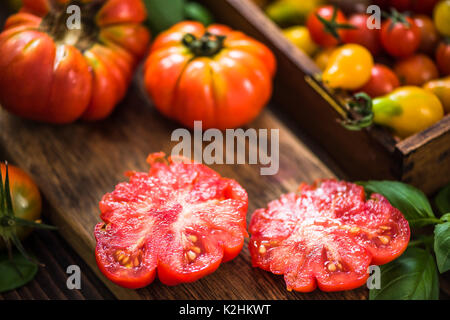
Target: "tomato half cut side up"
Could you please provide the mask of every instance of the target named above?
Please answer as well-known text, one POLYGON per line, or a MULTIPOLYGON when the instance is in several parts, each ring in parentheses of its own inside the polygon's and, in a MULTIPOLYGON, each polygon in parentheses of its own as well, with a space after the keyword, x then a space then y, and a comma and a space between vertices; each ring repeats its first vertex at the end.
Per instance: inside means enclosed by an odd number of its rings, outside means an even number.
POLYGON ((378 194, 372 194, 370 199, 366 199, 364 189, 356 184, 331 180, 323 180, 311 186, 302 183, 298 193, 283 194, 280 199, 269 203, 267 208, 255 210, 249 228, 251 235, 249 246, 253 265, 279 275, 283 274, 288 290, 307 292, 315 290, 317 286, 324 291, 337 291, 354 289, 364 284, 368 280, 368 266, 387 263, 402 254, 408 244, 410 236, 409 224, 400 211, 392 206, 384 197, 378 194))
POLYGON ((151 283, 157 275, 162 283, 169 285, 195 281, 215 271, 221 263, 231 260, 239 254, 248 235, 246 231, 246 214, 248 206, 248 197, 246 192, 236 181, 222 177, 213 170, 203 165, 186 160, 180 161, 171 158, 165 159, 163 152, 149 155, 148 161, 151 167, 148 173, 129 172, 130 181, 118 184, 113 192, 105 195, 100 203, 101 219, 104 221, 95 227, 96 247, 96 260, 101 271, 113 282, 127 288, 141 288, 151 283))

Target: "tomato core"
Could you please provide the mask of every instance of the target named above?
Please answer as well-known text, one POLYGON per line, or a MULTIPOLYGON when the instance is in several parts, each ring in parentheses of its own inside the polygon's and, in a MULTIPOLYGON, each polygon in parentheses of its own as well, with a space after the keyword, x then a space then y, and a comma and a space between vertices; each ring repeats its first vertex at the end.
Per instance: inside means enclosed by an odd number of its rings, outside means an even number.
POLYGON ((91 48, 93 44, 97 42, 100 30, 95 18, 98 12, 104 4, 104 0, 97 0, 86 3, 79 0, 72 0, 65 4, 54 2, 53 1, 48 14, 43 18, 38 30, 46 33, 53 38, 56 43, 71 45, 83 52, 91 48), (80 10, 80 26, 68 27, 73 17, 76 19, 76 12, 70 9, 71 6, 77 6, 80 10))

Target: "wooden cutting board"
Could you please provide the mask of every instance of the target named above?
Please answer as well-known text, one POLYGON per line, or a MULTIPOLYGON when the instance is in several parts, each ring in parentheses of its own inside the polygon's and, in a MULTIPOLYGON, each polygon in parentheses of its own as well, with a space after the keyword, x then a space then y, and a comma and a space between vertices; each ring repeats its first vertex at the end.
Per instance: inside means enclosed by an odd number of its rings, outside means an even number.
MULTIPOLYGON (((78 122, 64 127, 35 123, 15 117, 0 110, 0 145, 11 162, 28 171, 38 184, 46 201, 45 213, 63 236, 99 276, 118 298, 135 299, 363 299, 367 297, 367 290, 363 288, 347 292, 333 293, 316 292, 305 294, 287 291, 282 277, 251 267, 249 251, 246 245, 237 258, 223 265, 214 273, 194 283, 170 287, 162 284, 157 280, 146 288, 138 290, 123 289, 113 284, 99 273, 94 256, 95 241, 93 231, 95 224, 100 222, 98 204, 103 194, 112 191, 117 183, 127 180, 123 175, 126 170, 148 171, 148 166, 145 161, 148 154, 162 150, 169 155, 176 142, 171 142, 171 132, 180 126, 161 116, 148 102, 138 84, 134 84, 123 102, 109 119, 101 122, 91 123, 78 122)), ((249 197, 248 222, 255 208, 266 206, 267 202, 279 197, 283 193, 296 190, 299 183, 305 181, 310 183, 319 178, 333 177, 333 173, 317 158, 267 109, 251 126, 255 128, 279 129, 280 143, 280 170, 276 176, 261 176, 258 165, 216 165, 212 167, 224 176, 235 179, 247 190, 249 197)))

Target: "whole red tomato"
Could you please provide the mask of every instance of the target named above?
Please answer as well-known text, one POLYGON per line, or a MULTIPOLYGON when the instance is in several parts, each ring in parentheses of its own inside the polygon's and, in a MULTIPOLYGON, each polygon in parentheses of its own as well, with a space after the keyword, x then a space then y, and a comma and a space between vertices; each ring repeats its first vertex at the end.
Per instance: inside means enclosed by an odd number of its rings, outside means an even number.
POLYGON ((201 119, 203 127, 224 129, 238 127, 251 121, 259 114, 271 95, 272 89, 272 80, 276 67, 276 62, 273 54, 267 47, 242 33, 231 29, 223 25, 212 25, 206 28, 201 23, 185 21, 177 24, 158 36, 153 44, 145 66, 145 83, 147 90, 155 105, 164 115, 179 122, 188 127, 193 127, 195 121, 201 119))
POLYGON ((53 123, 69 123, 81 118, 88 120, 96 120, 108 116, 116 105, 123 97, 129 84, 133 70, 139 58, 145 53, 149 40, 149 32, 140 24, 146 19, 146 10, 141 0, 92 0, 85 1, 63 0, 59 1, 41 0, 24 0, 22 10, 8 19, 4 30, 0 36, 0 103, 4 108, 17 115, 35 120, 53 123), (76 27, 69 29, 67 24, 72 13, 67 13, 69 8, 73 3, 81 8, 81 28, 76 27))
POLYGON ((439 74, 436 66, 432 60, 427 56, 423 54, 417 54, 399 61, 394 65, 394 70, 400 80, 402 85, 407 85, 420 86, 429 81, 438 78, 439 74))
POLYGON ((371 72, 371 76, 368 82, 364 86, 357 90, 359 92, 364 92, 373 98, 379 96, 383 96, 391 92, 396 88, 400 86, 399 80, 396 74, 388 67, 384 65, 380 64, 375 64, 371 72))
POLYGON ((367 48, 373 55, 377 55, 381 51, 380 34, 379 29, 370 29, 367 27, 367 23, 369 16, 361 13, 356 13, 358 14, 354 14, 349 18, 348 23, 356 27, 356 29, 350 29, 345 31, 343 35, 343 39, 344 43, 354 43, 359 44, 367 48))
POLYGON ((436 51, 436 62, 439 70, 442 75, 445 76, 450 75, 450 40, 445 40, 440 43, 436 51))
POLYGON ((433 54, 439 41, 440 37, 433 22, 431 18, 425 15, 413 15, 413 19, 416 25, 420 30, 421 32, 419 50, 421 52, 429 54, 433 54))
POLYGON ((309 14, 306 25, 314 42, 323 47, 333 47, 339 44, 344 34, 345 29, 348 27, 347 20, 343 12, 334 6, 329 5, 327 6, 321 6, 309 14))
POLYGON ((421 32, 415 23, 414 20, 399 13, 394 10, 392 16, 384 21, 381 28, 381 42, 386 51, 393 57, 406 57, 412 55, 418 48, 420 44, 420 36, 421 32))

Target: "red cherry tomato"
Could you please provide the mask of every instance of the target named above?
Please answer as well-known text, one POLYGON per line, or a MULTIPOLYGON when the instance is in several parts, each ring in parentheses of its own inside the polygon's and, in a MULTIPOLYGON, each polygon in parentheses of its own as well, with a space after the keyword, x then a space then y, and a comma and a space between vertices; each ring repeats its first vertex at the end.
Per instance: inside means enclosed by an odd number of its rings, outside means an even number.
POLYGON ((191 282, 215 271, 221 263, 233 259, 241 251, 246 235, 246 216, 248 201, 247 192, 234 180, 223 178, 217 173, 204 165, 190 162, 164 162, 164 153, 149 155, 148 161, 152 166, 148 173, 131 172, 129 183, 120 183, 112 193, 106 194, 100 202, 101 218, 104 222, 100 223, 95 227, 96 247, 96 260, 100 269, 111 281, 128 288, 139 288, 147 285, 153 281, 157 271, 160 281, 165 284, 172 285, 184 282, 191 282))
POLYGON ((343 12, 336 7, 328 5, 330 6, 321 6, 309 14, 306 24, 310 33, 312 39, 319 45, 323 47, 333 47, 339 44, 344 34, 344 29, 341 27, 346 25, 347 20, 343 12), (319 16, 325 21, 321 21, 318 16, 319 16))
POLYGON ((373 98, 379 96, 383 96, 391 92, 396 88, 400 86, 399 80, 396 74, 388 67, 384 65, 380 64, 375 64, 371 71, 371 75, 370 79, 364 86, 357 90, 359 92, 364 92, 373 98))
POLYGON ((431 18, 425 15, 414 15, 413 19, 415 23, 421 32, 419 50, 421 52, 429 54, 433 54, 439 41, 440 37, 433 22, 431 18))
POLYGON ((354 14, 349 18, 348 23, 356 27, 358 29, 353 29, 345 30, 343 37, 344 43, 354 43, 359 44, 367 48, 373 55, 377 55, 381 51, 380 34, 379 29, 369 29, 367 26, 367 20, 369 17, 369 15, 357 13, 359 14, 354 14))
POLYGON ((394 70, 398 77, 402 85, 407 85, 420 86, 429 81, 438 78, 439 74, 436 66, 432 60, 427 56, 423 54, 417 54, 399 61, 394 65, 394 70))
POLYGON ((381 42, 386 51, 393 57, 406 57, 412 55, 418 48, 420 44, 420 30, 411 18, 403 16, 397 12, 393 18, 390 18, 384 21, 381 28, 381 42))
POLYGON ((445 76, 450 75, 450 41, 442 41, 439 45, 436 51, 436 62, 438 67, 441 74, 441 75, 445 76))
POLYGON ((298 194, 293 193, 282 195, 280 199, 270 202, 267 208, 255 210, 249 227, 251 238, 249 245, 253 265, 276 274, 283 274, 288 290, 307 292, 314 290, 317 286, 322 290, 327 291, 350 290, 365 284, 368 277, 368 266, 375 264, 383 264, 391 261, 402 254, 408 245, 410 234, 409 224, 400 211, 395 208, 381 194, 372 194, 371 199, 366 199, 363 187, 350 183, 327 180, 312 186, 302 185, 298 194))

